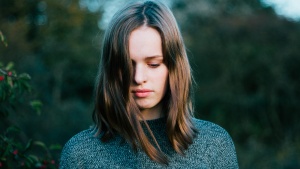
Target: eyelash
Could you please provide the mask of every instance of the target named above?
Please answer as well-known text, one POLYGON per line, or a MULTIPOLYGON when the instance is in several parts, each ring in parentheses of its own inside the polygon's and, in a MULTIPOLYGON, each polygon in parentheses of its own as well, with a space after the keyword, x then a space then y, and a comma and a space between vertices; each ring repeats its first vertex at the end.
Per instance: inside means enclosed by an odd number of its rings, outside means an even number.
POLYGON ((150 68, 156 68, 160 66, 160 64, 148 64, 150 68))

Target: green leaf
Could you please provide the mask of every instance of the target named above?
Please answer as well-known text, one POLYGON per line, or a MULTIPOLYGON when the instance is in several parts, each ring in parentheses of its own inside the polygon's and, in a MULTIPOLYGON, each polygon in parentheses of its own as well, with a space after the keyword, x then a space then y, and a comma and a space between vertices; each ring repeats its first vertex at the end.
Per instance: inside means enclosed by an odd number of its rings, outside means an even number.
POLYGON ((39 162, 35 164, 35 168, 41 168, 42 164, 39 162))
POLYGON ((3 154, 4 157, 9 155, 10 153, 13 149, 11 145, 9 144, 8 144, 3 154))
POLYGON ((11 126, 6 129, 6 134, 11 133, 18 133, 22 130, 18 127, 16 126, 11 126))
POLYGON ((26 145, 25 149, 24 147, 24 152, 28 150, 32 144, 32 139, 30 139, 26 145))
POLYGON ((29 155, 27 159, 32 163, 40 161, 38 160, 40 159, 36 156, 31 154, 32 155, 29 155))
POLYGON ((5 69, 7 70, 11 70, 14 66, 14 63, 13 62, 9 62, 6 67, 5 69))
POLYGON ((47 149, 47 146, 45 145, 46 144, 40 141, 35 141, 34 144, 35 145, 42 147, 45 149, 47 149))
POLYGON ((26 80, 30 80, 31 79, 30 75, 26 73, 23 73, 18 76, 20 78, 18 79, 26 80))
POLYGON ((36 111, 39 116, 41 113, 41 109, 42 105, 43 105, 41 101, 37 100, 34 100, 30 102, 31 107, 36 111))
POLYGON ((50 145, 49 149, 52 150, 61 150, 62 148, 63 147, 59 144, 54 144, 50 145))
POLYGON ((8 44, 5 37, 1 31, 0 32, 0 38, 5 47, 9 46, 8 45, 8 44))
POLYGON ((7 76, 7 82, 11 88, 12 86, 13 88, 13 81, 11 77, 7 76))

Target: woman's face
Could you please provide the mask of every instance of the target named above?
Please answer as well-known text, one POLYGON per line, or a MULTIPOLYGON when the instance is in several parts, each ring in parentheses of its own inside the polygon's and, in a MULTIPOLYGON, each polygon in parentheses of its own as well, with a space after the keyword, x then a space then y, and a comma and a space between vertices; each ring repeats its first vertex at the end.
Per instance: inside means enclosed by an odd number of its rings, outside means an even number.
POLYGON ((131 84, 131 90, 134 99, 136 103, 139 107, 143 115, 146 120, 159 118, 163 115, 161 101, 165 94, 168 84, 168 69, 164 63, 163 59, 162 44, 160 35, 158 31, 152 28, 145 26, 143 26, 138 28, 131 32, 129 39, 129 52, 134 68, 134 72, 133 81, 131 84))

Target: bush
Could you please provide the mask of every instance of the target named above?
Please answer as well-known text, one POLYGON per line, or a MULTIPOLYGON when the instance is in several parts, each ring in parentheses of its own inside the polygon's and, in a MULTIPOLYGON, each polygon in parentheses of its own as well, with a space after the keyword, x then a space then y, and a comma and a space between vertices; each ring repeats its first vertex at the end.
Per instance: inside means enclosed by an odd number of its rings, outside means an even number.
MULTIPOLYGON (((19 74, 13 69, 14 65, 12 62, 5 65, 0 62, 0 168, 47 168, 51 169, 58 168, 57 160, 54 160, 51 154, 52 151, 61 150, 61 145, 54 145, 46 146, 43 142, 32 139, 27 139, 26 134, 9 119, 9 116, 27 115, 28 111, 36 112, 38 116, 41 112, 42 103, 38 100, 32 99, 27 99, 29 94, 32 94, 32 88, 30 84, 30 77, 28 74, 24 73, 19 74), (20 109, 24 113, 17 113, 20 109)), ((0 30, 0 38, 4 45, 7 46, 7 44, 0 30)))

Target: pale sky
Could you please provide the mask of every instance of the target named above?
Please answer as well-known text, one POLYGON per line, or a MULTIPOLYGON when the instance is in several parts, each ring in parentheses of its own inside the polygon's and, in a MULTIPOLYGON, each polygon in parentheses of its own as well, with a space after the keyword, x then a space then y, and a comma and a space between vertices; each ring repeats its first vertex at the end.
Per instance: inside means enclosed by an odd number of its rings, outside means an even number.
POLYGON ((262 2, 269 6, 272 6, 275 10, 275 12, 279 15, 286 16, 284 17, 290 18, 297 21, 300 21, 300 0, 262 0, 262 2))
MULTIPOLYGON (((104 9, 104 12, 101 20, 99 20, 99 27, 103 29, 106 27, 109 21, 118 8, 126 3, 126 1, 124 0, 112 0, 108 1, 100 0, 80 0, 80 6, 85 7, 86 7, 91 11, 95 11, 99 10, 101 6, 104 6, 103 11, 104 9)), ((291 19, 300 22, 300 0, 261 0, 261 2, 267 6, 272 6, 277 14, 291 19)), ((169 6, 173 6, 171 5, 172 0, 160 0, 164 2, 169 6)))
MULTIPOLYGON (((283 16, 284 16, 293 20, 298 21, 300 22, 300 0, 261 0, 264 4, 268 6, 272 6, 277 14, 283 16)), ((109 21, 112 16, 119 7, 125 4, 126 1, 122 0, 110 0, 103 4, 104 5, 105 5, 103 17, 105 19, 103 19, 99 22, 99 26, 104 30, 109 21)), ((171 0, 160 0, 163 1, 170 6, 171 6, 171 0)), ((88 0, 91 1, 93 0, 88 0)))
MULTIPOLYGON (((103 0, 79 0, 79 3, 81 7, 85 7, 89 10, 93 12, 94 12, 98 11, 103 5, 103 15, 101 21, 100 19, 98 25, 101 29, 105 29, 108 24, 108 23, 114 14, 120 7, 128 2, 128 0, 111 0, 107 1, 103 0)), ((165 3, 166 5, 171 6, 172 2, 171 1, 173 0, 159 0, 165 3)), ((135 0, 131 0, 129 1, 133 1, 135 0)))

